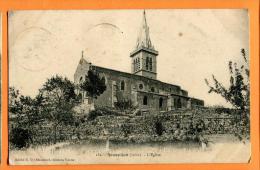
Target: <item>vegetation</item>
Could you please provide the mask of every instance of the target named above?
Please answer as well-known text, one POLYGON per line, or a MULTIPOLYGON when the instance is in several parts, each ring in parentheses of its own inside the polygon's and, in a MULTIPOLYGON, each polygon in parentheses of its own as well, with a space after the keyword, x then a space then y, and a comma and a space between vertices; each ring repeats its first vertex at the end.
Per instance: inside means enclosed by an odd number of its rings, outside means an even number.
POLYGON ((228 68, 229 68, 230 78, 230 83, 228 87, 224 87, 222 83, 218 81, 214 75, 212 75, 212 78, 214 83, 212 86, 206 78, 205 81, 209 88, 209 93, 215 93, 220 95, 236 109, 239 111, 234 113, 238 113, 240 114, 235 116, 241 116, 235 121, 236 125, 233 129, 235 135, 236 134, 240 139, 244 138, 242 136, 249 138, 250 120, 249 109, 250 111, 250 82, 249 75, 250 77, 249 63, 248 58, 244 49, 241 49, 241 54, 243 58, 244 64, 239 65, 235 62, 229 61, 228 68))
POLYGON ((128 99, 124 99, 120 100, 116 102, 115 103, 115 108, 116 108, 122 111, 129 109, 132 109, 133 107, 132 101, 128 99))
POLYGON ((54 76, 47 80, 39 91, 39 92, 33 99, 29 96, 25 96, 21 95, 19 91, 12 87, 9 88, 9 108, 11 124, 12 126, 10 134, 10 142, 14 144, 17 147, 25 147, 29 145, 23 143, 29 142, 28 138, 32 139, 33 135, 37 133, 32 127, 44 124, 44 122, 48 122, 48 125, 52 127, 55 135, 53 141, 55 144, 56 142, 57 127, 62 124, 66 125, 74 123, 73 110, 74 106, 78 103, 76 101, 77 99, 73 83, 66 78, 58 76, 54 76), (20 143, 17 143, 21 136, 27 136, 29 137, 24 137, 24 141, 20 141, 20 143))
POLYGON ((97 118, 95 117, 102 116, 106 116, 111 115, 118 116, 123 115, 117 111, 113 110, 112 108, 104 107, 100 107, 98 108, 97 108, 89 113, 88 116, 87 120, 88 119, 89 120, 93 120, 97 118))
MULTIPOLYGON (((123 137, 130 141, 135 141, 160 140, 166 141, 169 140, 178 140, 182 141, 191 140, 199 140, 205 131, 213 131, 209 134, 224 132, 218 120, 211 122, 213 128, 209 129, 209 122, 207 126, 203 119, 199 117, 201 115, 194 109, 197 117, 188 114, 172 115, 166 113, 153 115, 133 117, 130 113, 127 117, 125 113, 132 112, 133 106, 131 100, 122 98, 115 103, 115 108, 103 107, 91 111, 81 119, 74 114, 74 109, 79 103, 79 97, 75 93, 75 86, 71 81, 66 78, 57 75, 47 79, 35 97, 25 96, 20 93, 20 91, 12 87, 9 88, 9 113, 10 126, 9 130, 11 147, 21 148, 27 147, 31 144, 37 144, 56 143, 58 139, 67 140, 72 139, 76 134, 78 140, 90 135, 101 137, 104 129, 101 125, 106 121, 106 128, 116 128, 115 133, 121 132, 117 137, 113 134, 115 138, 123 137), (187 124, 184 119, 191 121, 189 125, 185 127, 187 124), (147 140, 144 135, 148 136, 147 140)), ((233 105, 237 109, 216 108, 200 111, 210 116, 211 114, 207 112, 223 113, 242 115, 248 114, 246 118, 237 117, 230 125, 229 132, 234 134, 239 137, 245 134, 249 134, 249 71, 248 66, 244 65, 238 68, 237 63, 229 62, 230 78, 230 87, 226 88, 213 76, 214 85, 210 85, 207 79, 206 82, 210 88, 209 93, 214 92, 222 96, 233 105)), ((102 94, 106 89, 105 79, 99 77, 99 74, 93 71, 89 71, 85 81, 80 86, 81 90, 85 91, 89 97, 96 98, 102 94)), ((241 52, 247 65, 248 64, 244 49, 241 52)))
MULTIPOLYGON (((68 126, 72 126, 76 128, 85 121, 80 122, 75 116, 74 111, 75 106, 79 104, 79 97, 75 93, 75 85, 71 81, 66 78, 57 75, 48 79, 39 90, 38 94, 34 97, 26 96, 22 95, 19 90, 12 87, 9 88, 9 99, 10 125, 10 141, 12 146, 19 148, 28 147, 30 143, 33 143, 41 128, 52 128, 51 132, 48 137, 52 139, 52 143, 56 143, 58 136, 61 137, 61 130, 68 126)), ((104 79, 100 79, 98 74, 92 71, 88 71, 88 77, 85 82, 81 84, 81 88, 86 91, 88 95, 95 98, 101 94, 106 90, 105 81, 104 79)), ((94 120, 97 116, 108 115, 118 115, 119 113, 106 108, 100 108, 89 113, 88 120, 94 120)), ((45 140, 49 141, 51 140, 47 139, 45 140)))
POLYGON ((76 96, 74 87, 73 83, 66 78, 63 78, 59 76, 55 76, 47 80, 47 81, 40 90, 40 94, 39 95, 45 100, 42 100, 40 104, 43 106, 44 110, 44 117, 52 124, 54 131, 54 143, 56 143, 57 129, 57 127, 61 124, 71 124, 74 122, 73 119, 73 109, 75 106, 77 102, 76 101, 76 96))
POLYGON ((158 136, 161 136, 163 134, 164 130, 164 128, 161 122, 160 121, 156 121, 154 127, 155 125, 155 131, 158 136))
POLYGON ((129 135, 129 133, 130 135, 133 130, 133 128, 129 123, 127 124, 128 123, 124 124, 121 126, 121 129, 123 133, 124 137, 128 137, 129 135))
POLYGON ((104 78, 100 78, 98 73, 95 72, 91 70, 89 70, 88 73, 88 75, 85 80, 80 86, 83 91, 87 92, 87 95, 93 98, 96 98, 103 93, 106 89, 105 79, 104 78))
POLYGON ((31 140, 32 140, 31 131, 29 129, 25 129, 20 127, 15 127, 17 128, 13 128, 11 133, 9 137, 11 144, 12 144, 17 148, 21 148, 28 147, 31 140))
POLYGON ((25 96, 21 95, 19 91, 12 87, 10 87, 9 90, 9 110, 11 118, 15 119, 15 121, 18 127, 22 127, 26 129, 30 129, 30 127, 42 121, 43 119, 42 111, 43 107, 42 107, 41 103, 43 99, 40 95, 37 95, 34 99, 29 96, 25 96))
POLYGON ((218 81, 214 75, 212 75, 212 77, 214 84, 211 86, 209 82, 206 78, 205 81, 209 88, 209 93, 213 92, 222 96, 225 100, 231 104, 236 108, 242 110, 249 109, 250 97, 250 93, 249 72, 249 65, 247 57, 244 49, 242 49, 241 52, 243 58, 245 63, 240 66, 235 62, 229 61, 228 68, 229 66, 230 78, 230 83, 229 87, 224 87, 222 83, 218 81))

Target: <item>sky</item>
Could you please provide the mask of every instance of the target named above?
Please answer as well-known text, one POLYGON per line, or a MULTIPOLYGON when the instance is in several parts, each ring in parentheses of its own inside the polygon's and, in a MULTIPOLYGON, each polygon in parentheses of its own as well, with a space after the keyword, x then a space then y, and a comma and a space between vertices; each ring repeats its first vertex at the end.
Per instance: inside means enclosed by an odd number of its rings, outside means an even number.
MULTIPOLYGON (((64 11, 61 10, 57 11, 13 11, 9 13, 8 23, 9 33, 9 84, 20 90, 22 94, 26 95, 35 96, 42 85, 47 79, 56 74, 68 77, 72 81, 77 66, 81 57, 83 51, 86 60, 96 65, 126 72, 131 72, 131 61, 130 54, 135 48, 138 34, 141 24, 143 10, 90 10, 64 11)), ((224 85, 229 86, 229 78, 228 63, 230 60, 235 61, 240 65, 243 61, 240 51, 243 47, 249 55, 249 22, 248 11, 243 9, 183 9, 157 10, 146 10, 146 16, 152 44, 159 53, 157 57, 157 79, 161 81, 178 85, 183 89, 188 91, 189 96, 199 98, 204 100, 206 105, 219 105, 230 106, 223 98, 215 94, 209 94, 207 85, 203 79, 207 78, 210 80, 213 73, 224 85)))

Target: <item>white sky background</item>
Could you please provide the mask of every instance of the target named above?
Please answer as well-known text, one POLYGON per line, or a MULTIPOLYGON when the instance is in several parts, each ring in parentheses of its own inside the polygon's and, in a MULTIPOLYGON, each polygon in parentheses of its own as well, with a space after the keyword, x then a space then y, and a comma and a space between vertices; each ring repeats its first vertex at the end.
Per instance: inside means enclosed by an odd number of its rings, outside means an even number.
MULTIPOLYGON (((25 95, 35 96, 45 80, 55 74, 66 76, 73 81, 73 75, 81 57, 81 51, 84 50, 84 58, 96 65, 127 72, 131 72, 131 61, 129 55, 135 46, 141 23, 143 10, 87 10, 85 11, 18 11, 12 12, 9 16, 9 64, 10 86, 15 86, 25 95)), ((197 97, 204 100, 206 105, 223 105, 228 106, 225 100, 214 94, 208 94, 208 88, 205 83, 204 78, 210 78, 212 73, 222 82, 228 86, 229 80, 228 61, 231 60, 241 63, 243 60, 240 53, 241 48, 245 48, 248 55, 249 51, 249 38, 248 15, 247 10, 234 10, 229 9, 221 10, 194 10, 146 10, 147 21, 150 28, 150 35, 152 43, 159 52, 157 59, 157 79, 166 82, 178 85, 189 92, 189 96, 197 97)))

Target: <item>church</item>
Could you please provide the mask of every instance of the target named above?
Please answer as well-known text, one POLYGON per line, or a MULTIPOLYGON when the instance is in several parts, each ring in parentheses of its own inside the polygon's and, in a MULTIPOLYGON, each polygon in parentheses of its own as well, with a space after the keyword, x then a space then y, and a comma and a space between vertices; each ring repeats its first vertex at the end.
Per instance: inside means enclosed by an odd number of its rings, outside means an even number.
POLYGON ((149 29, 146 18, 146 14, 144 10, 143 14, 143 18, 135 49, 130 53, 131 61, 131 73, 124 72, 98 66, 89 62, 84 59, 83 53, 74 75, 74 83, 78 85, 84 82, 87 77, 88 71, 92 70, 98 73, 100 77, 105 80, 106 88, 103 94, 102 94, 92 101, 90 101, 86 93, 77 88, 76 92, 82 96, 82 102, 86 104, 93 103, 95 107, 103 107, 101 106, 115 107, 115 103, 121 101, 131 101, 134 106, 142 110, 157 111, 167 111, 179 109, 187 109, 199 106, 204 106, 204 101, 199 99, 193 98, 188 96, 188 92, 180 87, 181 86, 163 82, 157 79, 157 57, 159 57, 159 53, 152 44, 149 33, 149 29))

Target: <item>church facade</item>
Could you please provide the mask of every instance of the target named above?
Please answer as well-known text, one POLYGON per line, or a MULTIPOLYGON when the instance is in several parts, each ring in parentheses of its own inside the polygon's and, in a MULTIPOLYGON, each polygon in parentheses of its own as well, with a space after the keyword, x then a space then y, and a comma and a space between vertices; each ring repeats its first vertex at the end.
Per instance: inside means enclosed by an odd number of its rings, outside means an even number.
MULTIPOLYGON (((154 46, 152 45, 149 33, 149 28, 146 19, 146 15, 144 10, 142 23, 136 46, 134 51, 130 53, 131 61, 131 73, 124 72, 102 67, 98 66, 86 61, 82 55, 74 75, 74 81, 76 85, 84 82, 87 77, 88 71, 92 70, 98 73, 100 77, 104 79, 106 84, 106 91, 95 99, 94 100, 94 106, 105 106, 114 107, 116 102, 123 101, 131 101, 134 106, 140 109, 158 111, 166 111, 184 108, 191 108, 195 106, 204 106, 204 101, 199 99, 193 98, 188 96, 188 92, 180 87, 180 86, 167 83, 157 80, 157 59, 159 52, 155 50, 154 46)), ((83 103, 87 104, 89 100, 87 95, 78 88, 76 93, 81 94, 83 103)))

